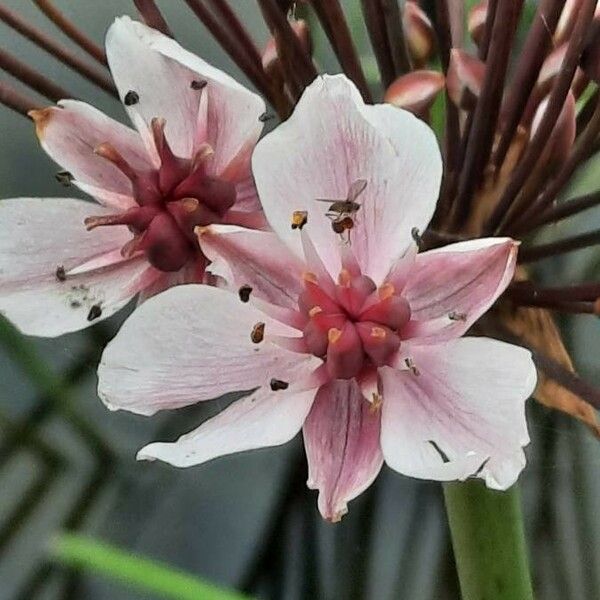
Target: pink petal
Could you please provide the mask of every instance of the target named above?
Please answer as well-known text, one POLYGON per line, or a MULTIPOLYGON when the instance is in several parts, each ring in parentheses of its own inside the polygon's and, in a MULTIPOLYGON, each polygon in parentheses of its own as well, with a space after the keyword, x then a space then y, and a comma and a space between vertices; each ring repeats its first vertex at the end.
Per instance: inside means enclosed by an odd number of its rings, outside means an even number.
POLYGON ((208 142, 216 152, 209 163, 210 174, 220 174, 245 146, 251 149, 263 130, 259 118, 265 111, 264 101, 227 75, 181 47, 176 41, 126 16, 117 18, 107 33, 106 42, 107 58, 122 99, 130 91, 136 91, 140 102, 126 108, 131 118, 151 147, 149 128, 152 117, 166 118, 166 137, 175 154, 189 159, 201 143, 208 142), (207 85, 201 90, 191 88, 192 82, 206 81, 207 85))
POLYGON ((302 263, 294 257, 274 233, 252 230, 231 226, 211 226, 202 229, 199 238, 201 249, 212 262, 208 268, 210 272, 221 277, 227 281, 229 289, 237 293, 241 286, 250 286, 252 290, 251 295, 280 306, 297 309, 298 297, 302 290, 302 263))
POLYGON ((200 464, 218 457, 257 448, 277 446, 285 443, 292 439, 300 430, 315 396, 315 389, 299 392, 292 389, 274 391, 262 388, 249 397, 236 401, 216 416, 210 419, 193 431, 181 437, 175 443, 152 443, 140 450, 137 456, 138 460, 161 460, 178 467, 186 467, 200 464))
POLYGON ((476 476, 484 478, 489 488, 505 489, 514 483, 526 463, 522 447, 529 442, 523 405, 535 387, 536 372, 529 352, 522 348, 487 338, 463 338, 435 346, 414 348, 411 356, 416 371, 406 370, 402 371, 387 367, 380 369, 383 388, 382 429, 381 440, 384 457, 388 465, 396 471, 413 477, 445 481, 476 476))
POLYGON ((0 272, 3 276, 0 291, 0 311, 26 334, 50 337, 81 329, 109 316, 126 304, 147 281, 146 274, 150 266, 142 259, 124 260, 117 250, 132 236, 126 227, 113 227, 89 233, 83 225, 83 219, 92 212, 99 214, 111 211, 81 200, 58 198, 19 198, 0 201, 0 272), (95 304, 100 307, 102 314, 89 320, 90 315, 98 314, 95 304))
POLYGON ((308 221, 305 227, 332 276, 337 277, 341 262, 341 249, 344 243, 340 236, 332 231, 332 222, 326 215, 329 205, 316 199, 345 199, 352 184, 361 179, 367 180, 366 188, 356 201, 362 206, 353 217, 355 224, 349 235, 352 249, 364 273, 379 283, 412 242, 411 231, 413 227, 424 229, 432 216, 438 194, 442 170, 441 157, 434 134, 424 123, 406 111, 387 105, 366 106, 354 85, 342 75, 320 77, 306 89, 291 118, 260 141, 253 156, 253 169, 259 194, 269 222, 278 235, 301 257, 300 231, 290 229, 293 211, 308 211, 308 221))
POLYGON ((73 183, 105 205, 121 209, 129 208, 134 202, 132 196, 132 187, 128 178, 112 163, 94 153, 94 149, 101 143, 109 143, 136 169, 146 170, 151 168, 145 148, 139 135, 133 130, 115 121, 91 106, 81 102, 70 100, 63 100, 55 107, 50 107, 33 113, 36 124, 36 130, 42 146, 51 158, 74 177, 73 183))
POLYGON ((509 238, 488 238, 452 244, 439 249, 417 255, 415 262, 402 293, 409 303, 412 311, 411 322, 401 337, 415 337, 419 343, 434 343, 462 336, 480 316, 485 313, 512 280, 516 263, 518 244, 509 238))
POLYGON ((105 349, 99 369, 99 396, 111 410, 122 409, 149 416, 159 410, 175 408, 218 397, 230 392, 248 390, 268 384, 272 378, 290 382, 313 371, 322 362, 315 357, 293 353, 279 348, 269 341, 272 336, 289 335, 297 332, 275 321, 252 305, 242 303, 236 295, 224 290, 202 285, 184 285, 175 287, 144 302, 125 323, 116 337, 105 349), (251 341, 251 333, 257 323, 265 323, 264 341, 257 343, 251 341))
POLYGON ((363 396, 358 384, 353 380, 333 380, 320 388, 304 425, 303 433, 309 468, 308 487, 319 490, 318 506, 323 517, 335 523, 347 512, 347 503, 368 488, 380 471, 383 461, 380 443, 380 415, 363 396))

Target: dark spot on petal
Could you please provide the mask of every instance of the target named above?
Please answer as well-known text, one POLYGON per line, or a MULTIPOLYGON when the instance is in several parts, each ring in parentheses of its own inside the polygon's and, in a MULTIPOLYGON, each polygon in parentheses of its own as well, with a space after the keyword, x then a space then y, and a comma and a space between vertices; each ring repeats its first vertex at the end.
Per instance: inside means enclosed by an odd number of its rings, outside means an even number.
POLYGON ((246 284, 240 287, 238 292, 239 294, 240 300, 245 303, 249 302, 251 291, 252 293, 253 288, 246 284))
POLYGON ((81 302, 77 300, 71 300, 70 303, 70 307, 74 309, 81 307, 81 302))
POLYGON ((100 305, 98 304, 94 304, 90 309, 88 313, 87 318, 88 321, 92 321, 98 318, 102 315, 102 310, 100 305))
POLYGON ((466 313, 456 312, 457 311, 453 311, 448 314, 448 318, 453 321, 462 321, 462 322, 466 321, 467 317, 466 313))
POLYGON ((270 380, 270 387, 272 391, 276 391, 283 390, 287 389, 289 387, 289 383, 284 381, 273 378, 273 379, 270 380))
POLYGON ((56 269, 55 274, 56 278, 59 282, 63 282, 65 281, 67 277, 66 276, 65 269, 63 265, 59 265, 56 269))
POLYGON ((138 93, 132 90, 129 90, 126 94, 123 101, 124 101, 125 106, 132 106, 138 103, 140 98, 138 93))
POLYGON ((428 441, 440 456, 440 457, 445 464, 450 462, 450 460, 448 456, 439 446, 436 442, 432 440, 428 440, 428 441))
POLYGON ((423 245, 423 240, 419 230, 416 226, 411 229, 411 235, 418 248, 421 249, 423 245))
POLYGON ((274 118, 274 116, 273 114, 268 112, 265 112, 259 116, 259 121, 264 123, 274 118))
POLYGON ((265 323, 261 322, 257 322, 253 327, 251 334, 251 341, 256 344, 262 342, 264 338, 265 323))
POLYGON ((72 174, 70 172, 66 171, 60 171, 55 174, 55 179, 62 185, 66 187, 69 187, 74 178, 72 174))
POLYGON ((205 80, 192 80, 190 84, 191 89, 198 91, 204 89, 207 85, 208 82, 205 80))

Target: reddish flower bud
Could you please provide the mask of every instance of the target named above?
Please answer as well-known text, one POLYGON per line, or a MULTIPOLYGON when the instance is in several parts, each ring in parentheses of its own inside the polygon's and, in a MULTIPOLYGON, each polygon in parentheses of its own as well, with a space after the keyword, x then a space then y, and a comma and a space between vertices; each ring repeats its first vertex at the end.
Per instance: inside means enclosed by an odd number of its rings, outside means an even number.
POLYGON ((426 65, 433 54, 435 46, 435 37, 432 24, 424 11, 420 8, 416 2, 410 0, 405 3, 402 19, 404 31, 409 52, 416 68, 421 68, 426 65))
POLYGON ((458 107, 471 111, 474 107, 480 94, 485 74, 485 64, 478 59, 459 49, 451 49, 449 68, 447 75, 446 84, 449 97, 458 107))
POLYGON ((480 45, 484 34, 488 8, 488 0, 483 0, 483 1, 473 6, 469 13, 467 21, 468 30, 471 37, 477 46, 480 45))
POLYGON ((425 119, 437 95, 444 87, 445 79, 442 73, 434 71, 419 70, 411 72, 396 79, 388 88, 384 97, 384 101, 400 108, 403 108, 425 119))

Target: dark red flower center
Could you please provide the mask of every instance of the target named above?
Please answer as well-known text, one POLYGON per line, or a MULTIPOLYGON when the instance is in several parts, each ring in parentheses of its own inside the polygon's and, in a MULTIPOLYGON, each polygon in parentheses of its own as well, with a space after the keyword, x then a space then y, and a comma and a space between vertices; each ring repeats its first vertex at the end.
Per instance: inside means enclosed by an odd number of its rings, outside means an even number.
POLYGON ((95 153, 112 162, 132 183, 133 195, 137 205, 119 214, 86 218, 85 225, 90 230, 98 226, 127 225, 135 237, 122 248, 122 255, 128 257, 142 251, 151 264, 158 269, 167 272, 177 271, 190 261, 196 259, 200 253, 194 232, 194 227, 223 222, 224 215, 234 204, 236 197, 235 184, 209 175, 205 166, 214 151, 206 144, 202 144, 192 159, 184 159, 175 155, 167 142, 164 131, 165 119, 154 118, 151 125, 155 144, 161 163, 158 169, 147 171, 135 170, 111 144, 102 144, 95 148, 95 153))
POLYGON ((337 284, 321 285, 317 277, 311 273, 305 274, 304 289, 299 299, 299 309, 309 320, 303 331, 304 340, 310 352, 317 356, 325 359, 328 372, 333 378, 347 379, 357 376, 367 365, 382 366, 388 363, 399 348, 401 342, 398 332, 410 319, 410 308, 405 298, 398 294, 391 283, 386 283, 378 289, 372 279, 364 275, 353 275, 343 268, 337 284))

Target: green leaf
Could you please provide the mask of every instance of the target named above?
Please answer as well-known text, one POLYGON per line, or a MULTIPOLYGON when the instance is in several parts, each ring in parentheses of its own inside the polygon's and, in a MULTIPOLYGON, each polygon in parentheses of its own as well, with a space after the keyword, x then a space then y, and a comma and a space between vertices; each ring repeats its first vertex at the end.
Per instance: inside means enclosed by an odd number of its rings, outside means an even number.
POLYGON ((138 556, 105 543, 80 535, 64 533, 51 544, 51 556, 62 564, 105 576, 111 579, 120 581, 161 597, 176 600, 249 600, 249 598, 237 592, 221 588, 182 571, 159 562, 138 556))

